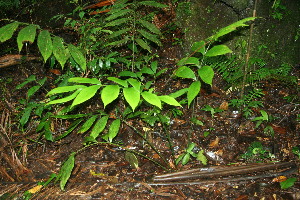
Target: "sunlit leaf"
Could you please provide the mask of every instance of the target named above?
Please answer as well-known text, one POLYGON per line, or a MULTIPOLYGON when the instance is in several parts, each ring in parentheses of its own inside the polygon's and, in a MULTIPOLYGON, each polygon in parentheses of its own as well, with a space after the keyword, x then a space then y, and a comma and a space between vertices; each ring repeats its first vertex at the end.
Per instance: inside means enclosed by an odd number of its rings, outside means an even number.
POLYGON ((53 48, 52 40, 50 35, 49 31, 45 30, 41 32, 40 33, 37 40, 37 44, 42 55, 44 59, 44 61, 45 63, 50 56, 51 56, 53 48))
POLYGON ((107 79, 116 83, 124 87, 128 87, 128 84, 126 80, 124 80, 114 77, 108 77, 107 79))
POLYGON ((176 70, 175 75, 182 78, 188 78, 196 80, 196 78, 195 74, 189 67, 183 66, 181 67, 180 67, 176 70))
POLYGON ((209 49, 205 55, 206 56, 210 57, 222 55, 229 53, 233 53, 232 52, 226 45, 216 45, 218 46, 214 46, 210 49, 209 49))
POLYGON ((195 52, 200 52, 203 56, 205 52, 205 42, 203 41, 199 41, 201 42, 196 42, 192 45, 191 49, 193 52, 197 51, 195 52))
POLYGON ((204 154, 204 150, 202 150, 198 152, 197 156, 197 160, 201 162, 203 165, 207 165, 207 161, 208 161, 205 155, 204 154))
POLYGON ((172 97, 167 95, 163 95, 165 96, 159 96, 159 99, 164 102, 170 105, 182 107, 175 98, 172 97))
POLYGON ((214 78, 214 72, 211 66, 205 66, 201 67, 198 71, 198 73, 203 82, 204 82, 212 86, 213 76, 214 78))
POLYGON ((208 40, 212 41, 216 41, 218 38, 227 34, 234 31, 239 27, 248 26, 245 22, 252 21, 257 18, 255 17, 248 17, 250 18, 246 18, 238 21, 228 26, 221 29, 214 35, 208 38, 208 40))
POLYGON ((140 99, 140 92, 134 88, 132 87, 128 88, 123 88, 123 91, 125 99, 131 107, 133 111, 134 111, 137 106, 138 106, 140 99))
POLYGON ((192 83, 188 89, 187 97, 188 101, 188 105, 189 107, 191 103, 198 94, 199 94, 201 86, 201 82, 200 81, 196 81, 192 83))
POLYGON ((126 80, 134 87, 132 88, 134 88, 138 91, 140 92, 141 84, 142 83, 137 80, 132 78, 130 78, 126 80))
POLYGON ((194 65, 199 66, 200 62, 199 63, 199 58, 193 57, 186 57, 182 59, 177 63, 178 66, 189 65, 194 65))
POLYGON ((22 29, 19 33, 17 39, 17 41, 19 52, 21 51, 23 46, 23 42, 28 42, 33 43, 35 39, 37 26, 32 24, 30 25, 29 25, 22 29))
POLYGON ((72 100, 77 96, 80 91, 80 89, 79 89, 72 94, 64 98, 60 99, 53 100, 47 103, 46 105, 56 104, 60 103, 64 103, 72 100))
POLYGON ((68 82, 82 83, 86 83, 93 84, 101 85, 101 83, 98 79, 94 78, 85 78, 79 77, 76 77, 68 79, 68 82))
POLYGON ((71 86, 67 86, 59 87, 55 88, 48 92, 46 96, 57 94, 68 92, 75 91, 73 90, 82 89, 86 87, 87 86, 81 85, 75 85, 71 86))
POLYGON ((161 101, 157 95, 149 92, 147 91, 143 92, 141 94, 144 99, 149 103, 156 106, 161 109, 161 101))
POLYGON ((9 24, 8 24, 0 28, 0 42, 4 42, 12 37, 12 36, 14 32, 18 27, 20 23, 18 22, 14 22, 9 24))
POLYGON ((93 85, 88 87, 87 87, 81 90, 79 94, 77 95, 72 104, 71 107, 73 107, 82 103, 92 98, 96 93, 101 86, 99 85, 93 85))
POLYGON ((104 108, 105 107, 110 103, 113 101, 119 96, 120 88, 118 85, 106 85, 108 86, 104 87, 101 93, 101 98, 104 104, 104 108))
POLYGON ((182 161, 182 165, 186 165, 190 159, 190 155, 191 154, 187 153, 183 156, 182 161))

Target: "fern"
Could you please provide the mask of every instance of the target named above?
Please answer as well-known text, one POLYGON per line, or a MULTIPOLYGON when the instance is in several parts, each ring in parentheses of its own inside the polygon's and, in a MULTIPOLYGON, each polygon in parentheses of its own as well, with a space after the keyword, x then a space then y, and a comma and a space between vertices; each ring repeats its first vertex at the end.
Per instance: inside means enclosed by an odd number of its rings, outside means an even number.
POLYGON ((112 6, 111 10, 107 14, 108 16, 104 20, 106 24, 105 27, 109 34, 105 37, 109 41, 108 46, 119 46, 127 44, 131 45, 131 50, 136 49, 134 50, 142 49, 147 51, 151 54, 151 45, 157 44, 155 45, 161 46, 160 38, 161 34, 160 30, 152 23, 152 17, 149 15, 144 15, 140 12, 144 6, 149 6, 159 8, 163 8, 167 6, 159 3, 155 1, 134 1, 130 3, 126 0, 121 0, 123 1, 118 1, 112 6))

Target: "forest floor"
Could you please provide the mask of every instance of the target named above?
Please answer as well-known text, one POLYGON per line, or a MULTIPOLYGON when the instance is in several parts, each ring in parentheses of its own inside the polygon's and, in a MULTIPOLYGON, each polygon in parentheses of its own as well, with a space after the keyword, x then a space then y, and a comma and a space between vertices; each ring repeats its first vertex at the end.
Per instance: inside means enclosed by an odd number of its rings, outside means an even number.
MULTIPOLYGON (((35 131, 34 118, 25 130, 19 130, 17 120, 17 115, 22 106, 18 100, 26 98, 26 93, 30 85, 19 90, 14 88, 31 75, 41 78, 46 77, 51 81, 58 77, 38 61, 31 61, 23 64, 0 69, 1 95, 0 107, 1 113, 1 129, 0 180, 0 199, 21 199, 25 198, 24 192, 29 190, 33 193, 30 199, 183 199, 235 199, 239 200, 254 199, 300 199, 299 157, 293 153, 293 148, 299 147, 300 139, 299 102, 289 101, 283 97, 299 95, 299 86, 288 85, 276 80, 261 81, 257 86, 263 90, 265 95, 262 99, 265 111, 274 118, 256 128, 256 122, 241 116, 237 109, 226 106, 230 99, 237 98, 235 93, 225 93, 224 88, 224 81, 217 75, 214 80, 213 87, 202 91, 192 108, 185 107, 181 109, 182 115, 174 116, 168 128, 176 156, 184 153, 189 142, 194 142, 197 146, 194 150, 204 150, 208 163, 206 167, 195 159, 191 159, 185 166, 180 164, 172 171, 182 171, 199 168, 206 169, 208 165, 214 169, 227 168, 227 175, 218 175, 201 180, 190 178, 161 185, 153 180, 153 176, 167 173, 163 168, 144 158, 138 157, 138 168, 133 168, 124 157, 125 152, 121 149, 108 145, 92 146, 76 156, 75 166, 65 190, 61 191, 58 183, 52 183, 43 188, 39 189, 38 182, 46 181, 52 173, 58 173, 61 165, 68 157, 70 153, 76 151, 82 147, 84 136, 74 132, 59 142, 50 142, 43 139, 36 141, 40 134, 35 131), (250 170, 257 165, 250 164, 257 163, 272 163, 283 162, 294 163, 292 173, 280 174, 278 169, 262 170, 259 174, 250 170), (281 189, 278 178, 299 178, 291 188, 281 189), (214 108, 222 107, 224 111, 213 113, 202 109, 207 106, 214 108), (249 166, 248 172, 235 173, 235 166, 249 166), (268 125, 274 129, 274 135, 268 135, 263 131, 268 125), (203 122, 203 125, 191 124, 192 116, 203 122)), ((167 159, 171 168, 175 166, 168 144, 164 127, 159 123, 152 127, 139 120, 132 119, 130 123, 140 131, 148 134, 148 138, 153 144, 167 159)), ((148 156, 160 162, 163 162, 132 129, 124 124, 117 138, 125 146, 148 156)), ((156 91, 160 93, 168 93, 187 86, 179 80, 171 79, 167 76, 163 76, 155 82, 156 91)), ((55 130, 64 129, 67 125, 58 120, 52 123, 55 130)), ((46 90, 35 96, 37 102, 45 98, 46 90)), ((299 77, 300 71, 299 66, 294 66, 293 75, 299 77)), ((171 68, 175 65, 168 60, 160 63, 170 62, 165 67, 171 68)), ((50 82, 45 88, 49 90, 55 86, 50 82)), ((253 110, 255 116, 260 116, 259 109, 253 110)), ((170 57, 173 52, 169 49, 165 49, 170 54, 163 57, 170 57)))

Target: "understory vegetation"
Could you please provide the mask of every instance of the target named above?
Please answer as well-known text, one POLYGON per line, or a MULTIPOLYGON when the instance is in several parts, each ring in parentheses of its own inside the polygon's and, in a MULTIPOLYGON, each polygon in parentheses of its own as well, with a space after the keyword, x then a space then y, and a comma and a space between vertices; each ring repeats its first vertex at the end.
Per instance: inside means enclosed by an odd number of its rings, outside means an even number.
MULTIPOLYGON (((159 13, 166 12, 169 6, 158 1, 118 0, 113 4, 98 9, 96 15, 90 15, 90 10, 79 4, 70 15, 57 15, 54 19, 65 20, 64 29, 76 33, 77 41, 73 43, 66 43, 64 39, 37 25, 7 20, 7 24, 0 28, 0 43, 16 38, 19 53, 30 44, 36 44, 45 66, 61 71, 54 81, 46 77, 42 78, 31 75, 22 83, 16 87, 16 91, 29 86, 25 98, 20 100, 17 115, 19 129, 26 139, 26 132, 34 126, 35 130, 39 135, 33 142, 39 143, 50 142, 57 143, 74 134, 80 134, 84 140, 81 147, 71 153, 61 166, 59 173, 51 175, 48 181, 41 184, 45 186, 52 181, 59 181, 61 190, 64 190, 74 168, 77 155, 94 146, 106 145, 111 148, 118 148, 124 150, 125 158, 134 169, 139 167, 138 157, 142 157, 151 161, 157 166, 167 171, 186 164, 194 158, 206 166, 208 161, 204 148, 198 148, 196 141, 190 140, 186 147, 181 147, 182 152, 175 151, 170 129, 170 124, 185 112, 191 112, 190 124, 197 127, 209 123, 193 114, 201 91, 213 88, 216 74, 224 80, 224 91, 238 95, 218 108, 208 105, 201 109, 210 113, 212 118, 231 108, 244 119, 255 123, 255 128, 260 130, 266 135, 272 137, 277 133, 269 123, 276 118, 268 113, 263 101, 264 93, 260 86, 261 82, 267 80, 277 80, 292 87, 297 87, 298 81, 297 77, 289 75, 293 67, 284 62, 275 68, 269 68, 263 58, 245 58, 250 48, 245 40, 239 40, 234 51, 221 41, 226 36, 242 29, 252 29, 249 25, 258 19, 254 16, 240 20, 218 30, 208 38, 194 42, 188 54, 179 59, 172 68, 163 65, 156 50, 164 46, 165 34, 157 22, 159 13), (149 156, 131 148, 129 142, 118 139, 118 135, 125 126, 142 139, 143 146, 155 152, 155 156, 149 156), (169 153, 168 157, 157 148, 147 134, 158 126, 163 130, 161 137, 166 139, 169 153), (178 80, 182 85, 173 91, 157 89, 161 77, 166 77, 165 85, 172 80, 178 80), (56 88, 49 88, 49 81, 54 84, 56 88)), ((258 142, 254 142, 241 158, 254 162, 265 160, 272 161, 273 157, 272 153, 258 142)), ((299 103, 299 96, 286 96, 289 102, 299 103)), ((203 132, 205 138, 213 131, 213 126, 203 132)), ((293 147, 294 154, 299 156, 299 147, 293 147)), ((163 28, 168 30, 176 25, 172 24, 163 28)), ((299 113, 296 120, 300 121, 299 113)), ((263 45, 259 51, 264 51, 263 45)))

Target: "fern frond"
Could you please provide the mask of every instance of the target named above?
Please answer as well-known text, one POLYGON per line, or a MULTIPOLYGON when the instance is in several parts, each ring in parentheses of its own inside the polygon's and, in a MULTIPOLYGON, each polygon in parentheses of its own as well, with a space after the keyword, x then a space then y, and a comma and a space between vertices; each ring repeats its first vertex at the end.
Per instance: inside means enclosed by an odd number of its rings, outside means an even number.
POLYGON ((131 20, 133 19, 131 18, 119 18, 121 19, 117 19, 106 24, 105 27, 114 26, 118 26, 131 20))
POLYGON ((149 6, 159 8, 164 8, 168 6, 164 4, 163 4, 153 1, 142 1, 137 3, 140 5, 149 6))
POLYGON ((162 45, 160 41, 156 36, 157 35, 154 35, 144 30, 140 29, 136 30, 144 37, 149 40, 155 43, 159 46, 163 46, 162 45))
POLYGON ((126 29, 125 29, 114 32, 108 36, 109 39, 117 37, 125 33, 130 31, 130 29, 128 28, 126 29))
POLYGON ((135 12, 131 9, 127 9, 123 10, 121 9, 120 11, 116 12, 114 12, 104 20, 109 21, 110 21, 122 16, 123 16, 131 12, 135 12))
POLYGON ((144 49, 149 51, 150 54, 151 52, 150 46, 144 41, 145 40, 140 39, 136 39, 137 44, 143 48, 144 49))
POLYGON ((160 31, 154 24, 144 20, 140 19, 137 21, 143 26, 153 33, 160 35, 161 33, 160 31))

